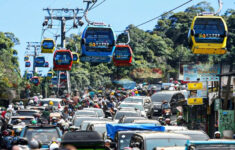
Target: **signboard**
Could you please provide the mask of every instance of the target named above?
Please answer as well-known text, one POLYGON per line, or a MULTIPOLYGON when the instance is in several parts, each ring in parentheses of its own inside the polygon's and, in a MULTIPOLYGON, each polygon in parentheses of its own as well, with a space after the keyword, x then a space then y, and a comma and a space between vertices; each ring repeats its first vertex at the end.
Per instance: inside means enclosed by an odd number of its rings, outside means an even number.
POLYGON ((198 90, 203 89, 203 85, 201 81, 200 83, 189 83, 187 84, 188 88, 188 90, 198 90))
POLYGON ((187 103, 189 105, 203 105, 203 98, 188 98, 187 103))
POLYGON ((205 64, 199 64, 197 65, 183 65, 183 69, 184 81, 197 81, 197 79, 200 79, 200 81, 219 81, 219 77, 216 75, 220 74, 220 69, 219 65, 205 64))

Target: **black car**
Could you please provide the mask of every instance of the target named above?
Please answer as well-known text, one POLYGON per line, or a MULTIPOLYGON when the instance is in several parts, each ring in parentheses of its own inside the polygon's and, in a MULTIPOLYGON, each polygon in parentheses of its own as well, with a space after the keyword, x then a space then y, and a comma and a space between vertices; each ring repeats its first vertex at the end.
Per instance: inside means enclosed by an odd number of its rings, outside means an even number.
POLYGON ((151 98, 152 102, 150 110, 148 113, 148 116, 153 117, 157 116, 161 116, 162 115, 162 111, 161 107, 163 100, 167 101, 170 105, 171 107, 171 111, 174 113, 176 113, 176 107, 185 103, 185 96, 179 91, 160 91, 162 92, 158 92, 152 95, 151 98))

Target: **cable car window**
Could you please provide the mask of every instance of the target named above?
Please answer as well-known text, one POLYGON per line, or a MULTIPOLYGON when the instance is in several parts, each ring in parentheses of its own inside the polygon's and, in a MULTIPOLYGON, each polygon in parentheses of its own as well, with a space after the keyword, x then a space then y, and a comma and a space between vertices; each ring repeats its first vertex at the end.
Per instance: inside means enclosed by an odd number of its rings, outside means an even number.
POLYGON ((44 64, 45 62, 45 61, 44 57, 36 57, 35 62, 39 64, 44 64))
POLYGON ((32 81, 32 83, 37 84, 39 82, 38 78, 33 78, 32 81))
POLYGON ((78 56, 75 54, 73 54, 73 61, 77 61, 78 60, 78 56))
POLYGON ((53 41, 48 40, 44 40, 46 41, 43 41, 43 45, 42 45, 44 49, 53 49, 54 48, 54 44, 53 41))
POLYGON ((131 56, 130 49, 127 47, 116 47, 114 55, 115 57, 115 59, 120 60, 129 60, 130 56, 131 56))
POLYGON ((86 50, 89 51, 97 51, 108 52, 112 51, 114 44, 114 36, 112 30, 109 28, 88 28, 86 32, 85 38, 86 40, 86 50))
POLYGON ((62 52, 58 53, 57 53, 55 57, 55 61, 57 65, 69 65, 71 61, 71 57, 70 53, 62 52))
POLYGON ((225 27, 223 21, 220 19, 199 18, 197 19, 196 19, 194 27, 195 33, 195 38, 196 42, 201 43, 222 43, 224 39, 225 35, 225 27))

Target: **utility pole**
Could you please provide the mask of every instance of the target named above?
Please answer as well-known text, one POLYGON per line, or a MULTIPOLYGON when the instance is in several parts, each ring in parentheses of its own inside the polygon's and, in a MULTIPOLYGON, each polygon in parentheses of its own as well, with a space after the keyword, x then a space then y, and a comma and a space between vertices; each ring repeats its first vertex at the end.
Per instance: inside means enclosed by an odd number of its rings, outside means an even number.
MULTIPOLYGON (((52 28, 53 24, 53 21, 56 20, 61 22, 61 48, 65 49, 66 47, 65 43, 66 37, 66 21, 73 21, 73 24, 71 28, 69 29, 76 28, 79 26, 77 25, 81 26, 84 24, 81 20, 82 18, 83 17, 78 15, 80 11, 82 11, 83 10, 78 8, 74 9, 63 8, 61 9, 53 9, 47 8, 42 10, 48 12, 48 16, 45 16, 45 21, 43 22, 43 26, 47 26, 48 28, 52 28), (50 24, 48 24, 48 23, 50 19, 50 24)), ((70 75, 69 71, 66 71, 67 79, 67 93, 70 94, 71 94, 71 90, 70 75)), ((60 83, 60 71, 57 71, 57 77, 58 81, 57 88, 57 94, 59 97, 60 83)))
POLYGON ((34 75, 38 72, 37 71, 35 64, 35 59, 38 55, 40 52, 41 43, 39 42, 27 42, 26 41, 27 45, 26 51, 27 49, 26 53, 27 51, 27 56, 29 56, 33 57, 33 73, 34 75))

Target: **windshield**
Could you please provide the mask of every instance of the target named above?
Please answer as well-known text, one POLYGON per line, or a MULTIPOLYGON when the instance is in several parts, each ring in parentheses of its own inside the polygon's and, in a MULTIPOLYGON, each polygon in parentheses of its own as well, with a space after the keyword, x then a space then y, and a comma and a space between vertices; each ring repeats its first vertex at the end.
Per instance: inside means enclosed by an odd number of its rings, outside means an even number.
POLYGON ((54 58, 57 65, 69 65, 70 64, 72 60, 71 56, 69 52, 58 52, 60 53, 56 53, 55 58, 54 58))
MULTIPOLYGON (((49 105, 49 102, 51 101, 41 101, 41 106, 43 106, 45 104, 49 105)), ((58 106, 58 101, 53 101, 53 106, 58 106)))
POLYGON ((187 141, 186 139, 161 139, 158 138, 154 139, 147 139, 146 141, 146 145, 147 149, 145 150, 152 150, 156 147, 165 147, 169 146, 167 147, 174 146, 186 146, 184 145, 188 142, 187 141))
POLYGON ((32 111, 17 111, 17 114, 21 116, 32 116, 36 113, 38 112, 32 111))
POLYGON ((77 54, 73 54, 73 61, 77 61, 78 59, 78 58, 77 54))
POLYGON ((144 107, 142 105, 138 105, 124 104, 120 104, 121 109, 123 107, 132 107, 141 111, 144 111, 144 107))
POLYGON ((99 118, 75 118, 73 122, 73 123, 76 127, 80 127, 82 123, 82 122, 86 120, 86 121, 91 120, 99 120, 99 118))
POLYGON ((196 19, 194 27, 195 33, 195 38, 196 42, 203 43, 222 43, 224 39, 225 33, 225 28, 223 23, 221 19, 217 18, 210 19, 206 18, 200 18, 196 19))
POLYGON ((143 105, 143 99, 131 98, 127 98, 123 101, 128 102, 142 103, 143 105))
POLYGON ((139 113, 127 112, 117 112, 115 118, 115 119, 119 119, 118 120, 122 117, 124 116, 129 117, 140 117, 140 114, 139 113))
MULTIPOLYGON (((182 133, 189 136, 190 136, 192 141, 206 141, 210 138, 205 134, 196 134, 182 133)), ((180 132, 179 131, 179 133, 180 133, 180 132)))
POLYGON ((86 42, 86 50, 89 51, 109 52, 111 52, 113 48, 114 44, 114 35, 111 29, 112 28, 94 28, 88 27, 90 28, 87 28, 85 36, 86 42))
POLYGON ((115 59, 120 60, 129 60, 131 55, 130 50, 128 47, 116 47, 114 53, 114 55, 115 59))
POLYGON ((58 139, 59 138, 60 138, 58 133, 56 129, 57 128, 34 128, 36 129, 32 128, 28 128, 26 131, 25 136, 28 140, 28 141, 32 141, 30 140, 35 139, 42 142, 44 144, 49 143, 53 140, 57 141, 58 139))
POLYGON ((201 145, 192 146, 196 148, 193 150, 235 150, 235 145, 227 144, 209 144, 203 145, 199 144, 201 145))
POLYGON ((35 60, 36 63, 40 64, 44 64, 45 62, 45 58, 43 57, 36 57, 35 60))
POLYGON ((10 123, 10 124, 15 125, 19 124, 18 123, 18 121, 16 120, 20 119, 23 123, 24 121, 25 125, 29 125, 31 122, 32 118, 12 118, 11 122, 10 123))
POLYGON ((53 41, 45 40, 44 42, 43 40, 43 45, 42 45, 44 49, 53 49, 54 45, 53 41))
POLYGON ((133 134, 124 134, 120 135, 120 136, 118 140, 119 150, 124 150, 125 147, 129 147, 131 138, 133 134))
POLYGON ((96 126, 94 126, 94 131, 97 131, 100 135, 104 135, 102 134, 106 132, 106 127, 105 123, 102 127, 102 125, 96 126))
POLYGON ((95 112, 91 111, 78 111, 74 114, 77 116, 97 116, 97 114, 95 112))

